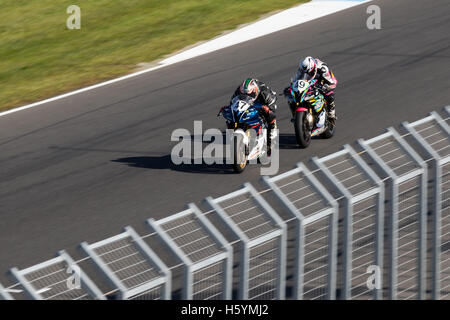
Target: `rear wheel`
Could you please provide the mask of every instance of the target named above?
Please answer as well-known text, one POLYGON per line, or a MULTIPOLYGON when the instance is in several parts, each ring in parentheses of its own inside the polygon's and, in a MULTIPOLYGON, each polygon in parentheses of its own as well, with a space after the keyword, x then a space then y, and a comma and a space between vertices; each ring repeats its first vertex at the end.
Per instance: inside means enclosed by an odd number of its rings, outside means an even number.
POLYGON ((294 124, 296 137, 297 142, 301 148, 304 148, 308 147, 311 141, 311 132, 307 123, 306 116, 306 112, 304 111, 297 111, 295 116, 295 120, 294 124))
POLYGON ((247 161, 246 148, 241 135, 237 135, 234 137, 233 144, 233 150, 234 152, 233 156, 233 160, 234 160, 232 165, 233 169, 236 173, 242 173, 246 167, 247 165, 247 161))

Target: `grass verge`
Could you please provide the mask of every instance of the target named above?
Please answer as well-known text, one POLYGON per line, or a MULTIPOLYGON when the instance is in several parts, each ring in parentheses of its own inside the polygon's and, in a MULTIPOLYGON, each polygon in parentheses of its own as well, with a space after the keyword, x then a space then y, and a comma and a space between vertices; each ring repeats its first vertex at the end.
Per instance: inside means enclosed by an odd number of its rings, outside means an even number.
POLYGON ((123 0, 3 0, 0 6, 0 105, 1 111, 39 100, 129 73, 135 69, 139 63, 154 61, 199 41, 209 39, 270 12, 291 7, 308 0, 123 0), (66 21, 70 15, 66 13, 66 8, 74 3, 81 8, 81 30, 67 30, 66 21))

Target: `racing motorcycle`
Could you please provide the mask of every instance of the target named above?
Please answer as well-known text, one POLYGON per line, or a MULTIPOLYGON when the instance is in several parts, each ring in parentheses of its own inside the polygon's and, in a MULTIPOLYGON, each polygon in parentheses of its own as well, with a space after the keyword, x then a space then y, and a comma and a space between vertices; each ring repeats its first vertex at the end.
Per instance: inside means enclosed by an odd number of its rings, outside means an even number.
POLYGON ((321 90, 321 85, 317 79, 309 79, 305 78, 293 82, 289 87, 285 89, 284 94, 287 99, 293 119, 297 143, 303 148, 308 147, 311 141, 311 137, 318 136, 325 138, 332 138, 335 128, 335 123, 334 119, 329 119, 328 116, 326 103, 323 92, 321 90))
POLYGON ((232 166, 235 172, 239 173, 243 172, 247 165, 248 161, 258 159, 262 156, 267 153, 267 130, 268 126, 265 120, 259 113, 258 108, 261 106, 259 102, 253 100, 247 96, 237 96, 232 101, 230 105, 222 108, 220 112, 226 120, 227 128, 234 130, 232 143, 233 149, 233 162, 232 166))

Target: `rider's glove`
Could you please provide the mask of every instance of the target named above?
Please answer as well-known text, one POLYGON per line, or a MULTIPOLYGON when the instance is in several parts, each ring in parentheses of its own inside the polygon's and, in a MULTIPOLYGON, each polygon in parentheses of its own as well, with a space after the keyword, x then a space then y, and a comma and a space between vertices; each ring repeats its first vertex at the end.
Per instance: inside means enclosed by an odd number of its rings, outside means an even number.
POLYGON ((221 107, 218 114, 217 115, 218 118, 221 114, 224 108, 228 107, 226 106, 222 106, 224 107, 221 107))
POLYGON ((323 84, 322 89, 324 91, 328 91, 329 89, 329 85, 327 84, 323 84))

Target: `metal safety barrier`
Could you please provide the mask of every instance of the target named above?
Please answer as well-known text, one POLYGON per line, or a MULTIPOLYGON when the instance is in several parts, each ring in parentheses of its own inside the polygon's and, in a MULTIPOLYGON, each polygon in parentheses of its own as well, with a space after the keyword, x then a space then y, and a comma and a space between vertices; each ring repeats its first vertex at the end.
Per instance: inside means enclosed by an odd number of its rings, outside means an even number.
POLYGON ((284 299, 285 295, 286 241, 286 227, 283 221, 269 205, 250 184, 246 183, 242 189, 216 199, 209 197, 205 200, 215 211, 229 229, 241 242, 242 247, 240 261, 240 278, 239 299, 284 299))
POLYGON ((31 299, 42 300, 78 300, 97 299, 102 300, 106 299, 98 288, 65 251, 60 251, 58 256, 52 259, 25 269, 21 270, 17 268, 12 268, 11 273, 20 284, 31 299), (72 283, 72 280, 79 280, 80 284, 72 283), (72 272, 75 275, 72 277, 72 272))
POLYGON ((384 174, 387 181, 390 185, 390 227, 389 231, 390 241, 390 268, 389 277, 390 299, 423 299, 425 286, 425 275, 426 205, 427 201, 426 196, 427 181, 426 164, 420 157, 393 128, 389 128, 386 133, 369 140, 358 140, 370 157, 384 174))
MULTIPOLYGON (((436 112, 432 112, 430 116, 412 123, 403 122, 403 125, 411 134, 418 144, 428 156, 428 160, 432 160, 433 184, 432 210, 433 214, 433 242, 432 271, 432 291, 433 299, 450 298, 450 128, 447 124, 436 112)), ((450 114, 450 107, 447 107, 449 112, 450 114)))
POLYGON ((345 145, 343 150, 322 158, 312 157, 313 163, 320 169, 324 176, 341 195, 344 202, 343 222, 343 257, 343 299, 381 298, 381 288, 373 289, 367 287, 367 269, 373 265, 382 268, 384 192, 383 183, 349 145, 345 145))
POLYGON ((296 248, 295 253, 296 257, 294 271, 294 299, 335 299, 336 277, 337 220, 338 204, 322 185, 303 164, 299 163, 296 168, 285 173, 271 178, 265 176, 263 180, 274 193, 295 219, 296 248))
POLYGON ((231 299, 232 285, 232 248, 212 224, 208 221, 194 204, 190 204, 188 209, 179 213, 157 221, 153 219, 147 220, 148 224, 152 230, 158 234, 169 249, 184 265, 185 270, 184 275, 183 299, 190 300, 231 299))
POLYGON ((0 284, 0 300, 13 300, 13 297, 8 293, 4 287, 0 284))
POLYGON ((158 257, 144 242, 131 227, 126 227, 123 233, 99 242, 92 244, 84 242, 81 245, 82 248, 112 285, 119 290, 120 295, 120 299, 145 299, 149 300, 170 299, 171 289, 171 272, 158 257))

